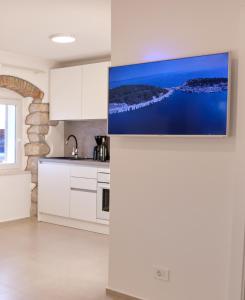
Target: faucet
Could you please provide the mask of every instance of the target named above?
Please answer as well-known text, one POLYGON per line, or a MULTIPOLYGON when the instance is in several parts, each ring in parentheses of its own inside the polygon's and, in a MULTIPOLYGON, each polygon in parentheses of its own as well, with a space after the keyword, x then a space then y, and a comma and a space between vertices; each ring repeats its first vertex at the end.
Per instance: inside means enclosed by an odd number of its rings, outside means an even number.
POLYGON ((66 146, 67 145, 71 137, 72 138, 75 140, 75 147, 73 147, 72 154, 73 157, 78 158, 78 146, 77 137, 76 139, 75 135, 69 135, 65 142, 66 146))

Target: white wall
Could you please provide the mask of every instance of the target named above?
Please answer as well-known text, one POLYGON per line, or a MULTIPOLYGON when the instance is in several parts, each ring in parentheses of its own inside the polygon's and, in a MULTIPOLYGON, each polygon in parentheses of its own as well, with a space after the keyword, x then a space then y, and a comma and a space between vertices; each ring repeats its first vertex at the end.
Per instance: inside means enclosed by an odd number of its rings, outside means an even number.
POLYGON ((110 253, 109 288, 149 300, 225 300, 240 300, 242 253, 242 236, 244 228, 244 188, 245 143, 244 132, 245 126, 244 103, 245 59, 244 38, 245 24, 240 24, 240 15, 245 9, 240 5, 240 1, 222 0, 188 0, 184 1, 172 0, 128 0, 120 1, 112 0, 112 64, 116 65, 168 58, 173 58, 232 50, 232 87, 232 136, 228 138, 205 138, 111 137, 111 228, 110 253), (169 282, 156 281, 153 277, 153 266, 169 267, 171 273, 169 282), (241 84, 237 92, 237 81, 238 65, 241 84), (237 108, 237 93, 240 95, 237 108))
MULTIPOLYGON (((237 92, 238 96, 236 125, 237 129, 236 140, 235 173, 234 175, 235 183, 233 197, 233 220, 232 241, 230 282, 230 299, 240 299, 241 291, 240 292, 241 280, 242 256, 244 259, 244 253, 245 215, 245 203, 244 199, 245 191, 245 155, 244 157, 245 149, 245 104, 244 100, 245 98, 245 89, 244 85, 245 79, 245 41, 244 37, 245 25, 245 3, 243 0, 243 4, 240 9, 239 32, 239 50, 238 73, 238 87, 237 92)), ((244 277, 243 282, 242 300, 245 300, 244 287, 244 277)))
POLYGON ((1 193, 0 202, 0 222, 26 218, 30 216, 31 196, 30 191, 30 187, 31 175, 27 172, 19 172, 17 175, 16 172, 5 174, 5 176, 1 170, 0 179, 0 189, 1 193))

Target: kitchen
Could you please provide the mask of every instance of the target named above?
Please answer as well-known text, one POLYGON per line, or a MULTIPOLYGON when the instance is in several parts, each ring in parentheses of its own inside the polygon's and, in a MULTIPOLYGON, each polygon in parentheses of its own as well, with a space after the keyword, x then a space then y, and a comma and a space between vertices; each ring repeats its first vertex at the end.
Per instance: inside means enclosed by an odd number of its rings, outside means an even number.
POLYGON ((105 135, 99 135, 99 133, 106 134, 107 118, 108 80, 108 69, 111 62, 101 62, 78 66, 50 69, 50 121, 64 121, 65 144, 64 157, 50 157, 40 159, 38 169, 38 220, 92 231, 105 234, 109 234, 109 205, 110 183, 109 152, 109 138, 105 135))

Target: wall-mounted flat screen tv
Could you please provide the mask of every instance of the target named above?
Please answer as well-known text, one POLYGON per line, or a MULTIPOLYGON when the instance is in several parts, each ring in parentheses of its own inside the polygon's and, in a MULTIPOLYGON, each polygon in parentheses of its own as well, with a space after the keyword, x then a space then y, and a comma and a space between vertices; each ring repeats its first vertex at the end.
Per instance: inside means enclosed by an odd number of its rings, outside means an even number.
POLYGON ((201 135, 219 135, 224 136, 228 134, 229 88, 229 53, 216 54, 153 62, 113 67, 109 68, 109 94, 108 117, 108 133, 118 135, 201 135))

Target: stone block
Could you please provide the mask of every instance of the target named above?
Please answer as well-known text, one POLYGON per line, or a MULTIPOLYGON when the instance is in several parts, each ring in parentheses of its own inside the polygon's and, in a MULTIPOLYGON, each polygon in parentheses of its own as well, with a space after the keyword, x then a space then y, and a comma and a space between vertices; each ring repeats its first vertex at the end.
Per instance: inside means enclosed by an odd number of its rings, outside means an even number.
POLYGON ((33 184, 37 184, 38 182, 38 173, 34 174, 33 172, 31 176, 31 181, 33 184))
POLYGON ((45 143, 27 143, 29 144, 25 144, 24 149, 25 147, 25 155, 28 156, 46 156, 50 151, 50 150, 49 146, 45 143))
POLYGON ((34 98, 32 102, 33 103, 42 103, 42 99, 38 98, 34 98))
POLYGON ((36 125, 32 125, 34 126, 30 126, 27 131, 28 134, 40 134, 44 135, 48 134, 49 128, 49 126, 47 125, 42 125, 40 126, 36 125))
POLYGON ((33 190, 32 188, 31 195, 31 202, 33 203, 37 203, 38 193, 37 185, 33 190))
POLYGON ((31 143, 40 143, 45 142, 45 138, 44 135, 40 134, 30 133, 32 134, 28 134, 28 138, 31 143))
POLYGON ((26 117, 25 124, 28 125, 48 125, 49 121, 49 113, 47 112, 34 112, 32 113, 31 113, 26 117))
POLYGON ((29 171, 31 171, 32 175, 33 174, 37 173, 38 167, 38 163, 39 157, 35 156, 30 156, 29 158, 28 156, 26 170, 29 171))
POLYGON ((32 202, 31 205, 31 212, 30 210, 31 217, 33 217, 37 216, 37 203, 32 202))
POLYGON ((49 104, 47 103, 31 103, 29 107, 29 111, 30 113, 37 112, 49 112, 49 104))

